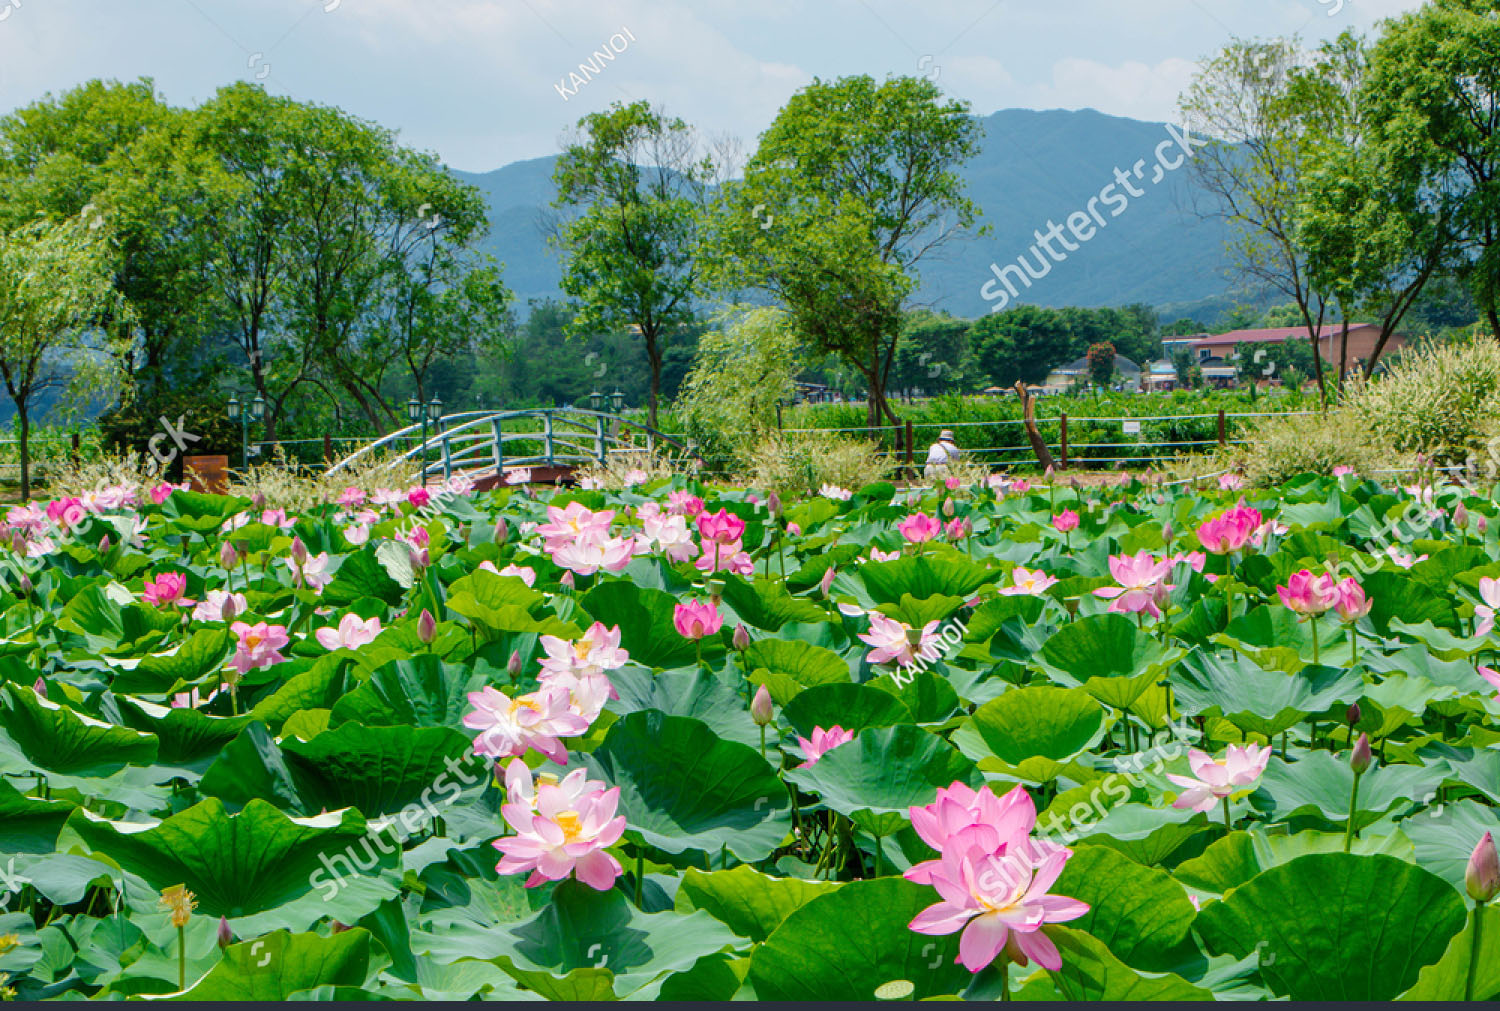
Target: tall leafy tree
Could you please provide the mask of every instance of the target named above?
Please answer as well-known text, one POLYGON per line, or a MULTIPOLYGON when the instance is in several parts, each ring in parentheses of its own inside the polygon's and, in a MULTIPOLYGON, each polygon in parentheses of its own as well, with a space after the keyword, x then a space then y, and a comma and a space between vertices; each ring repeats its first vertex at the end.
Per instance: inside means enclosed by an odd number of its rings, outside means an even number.
POLYGON ((50 391, 67 390, 74 405, 84 404, 103 394, 114 394, 123 380, 121 341, 100 328, 102 321, 122 319, 113 285, 113 259, 105 239, 78 218, 58 224, 36 222, 0 235, 0 376, 17 415, 22 499, 30 497, 30 423, 37 399, 50 391))
MULTIPOLYGON (((1187 127, 1207 143, 1196 153, 1191 170, 1208 205, 1205 214, 1223 219, 1231 229, 1226 252, 1242 277, 1283 293, 1297 305, 1313 349, 1332 306, 1331 293, 1316 283, 1298 239, 1296 209, 1306 178, 1324 139, 1350 142, 1349 106, 1329 99, 1351 93, 1349 88, 1308 89, 1300 84, 1311 59, 1294 39, 1250 41, 1236 39, 1205 64, 1179 101, 1187 127)), ((1314 353, 1314 366, 1322 390, 1322 360, 1314 353)))
POLYGON ((651 377, 648 400, 648 423, 656 426, 665 348, 672 337, 694 319, 693 297, 698 281, 697 247, 700 215, 713 164, 698 156, 694 132, 683 120, 668 117, 645 102, 616 103, 604 112, 590 114, 579 121, 580 136, 567 145, 555 168, 556 206, 578 214, 562 226, 557 239, 565 254, 562 289, 579 302, 572 332, 580 335, 628 328, 638 332, 644 344, 651 377))
POLYGON ((1419 9, 1391 20, 1371 54, 1366 102, 1372 142, 1403 188, 1418 187, 1435 200, 1449 196, 1456 200, 1453 225, 1476 302, 1494 337, 1500 340, 1500 5, 1493 0, 1431 0, 1419 9))
POLYGON ((829 81, 817 79, 792 97, 763 136, 741 182, 728 187, 714 225, 714 275, 721 290, 745 282, 769 294, 788 310, 794 327, 815 353, 836 354, 859 372, 868 387, 868 424, 899 420, 885 397, 899 341, 902 305, 917 284, 917 264, 958 229, 972 226, 980 212, 964 194, 958 168, 977 151, 982 128, 963 101, 946 100, 932 81, 904 76, 878 83, 866 75, 829 81))

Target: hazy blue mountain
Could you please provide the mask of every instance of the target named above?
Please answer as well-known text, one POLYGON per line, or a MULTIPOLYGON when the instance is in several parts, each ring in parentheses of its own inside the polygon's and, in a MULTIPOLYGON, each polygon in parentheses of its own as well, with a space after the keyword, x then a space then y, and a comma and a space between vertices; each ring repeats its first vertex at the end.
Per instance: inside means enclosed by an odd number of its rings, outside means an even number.
MULTIPOLYGON (((1029 254, 1036 230, 1046 231, 1049 219, 1062 226, 1072 212, 1087 212, 1090 199, 1115 182, 1115 167, 1130 173, 1138 161, 1145 160, 1142 178, 1131 183, 1145 195, 1130 198, 1127 206, 1095 204, 1106 224, 1010 304, 1117 306, 1133 302, 1188 303, 1220 297, 1234 288, 1225 273, 1223 225, 1195 214, 1188 165, 1164 173, 1153 186, 1158 144, 1168 164, 1183 156, 1165 125, 1109 116, 1097 112, 1006 110, 984 117, 984 149, 963 168, 970 196, 981 207, 993 233, 982 238, 958 237, 922 263, 919 300, 968 318, 984 314, 996 304, 980 295, 993 263, 1003 266, 1029 254)), ((559 255, 545 244, 543 219, 554 192, 551 180, 555 156, 514 163, 489 173, 456 173, 485 192, 491 211, 492 230, 483 248, 505 263, 505 278, 523 306, 528 298, 558 297, 559 255)))

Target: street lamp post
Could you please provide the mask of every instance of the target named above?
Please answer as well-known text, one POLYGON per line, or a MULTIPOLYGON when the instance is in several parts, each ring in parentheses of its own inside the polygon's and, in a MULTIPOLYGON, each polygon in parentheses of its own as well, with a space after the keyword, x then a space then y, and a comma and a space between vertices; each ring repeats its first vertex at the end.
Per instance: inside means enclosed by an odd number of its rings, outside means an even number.
MULTIPOLYGON (((432 424, 435 432, 440 431, 439 423, 442 417, 443 404, 435 395, 426 406, 425 415, 426 420, 432 424)), ((426 475, 425 471, 426 453, 424 447, 424 463, 423 478, 425 483, 426 475)))
POLYGON ((422 426, 421 448, 423 473, 425 479, 427 418, 424 406, 418 398, 414 396, 407 401, 407 415, 409 422, 414 424, 420 422, 422 426))
POLYGON ((238 421, 242 431, 242 467, 248 470, 248 426, 252 420, 258 423, 263 420, 266 409, 266 402, 263 396, 258 394, 247 404, 242 405, 237 396, 232 395, 226 406, 227 417, 232 422, 238 421))

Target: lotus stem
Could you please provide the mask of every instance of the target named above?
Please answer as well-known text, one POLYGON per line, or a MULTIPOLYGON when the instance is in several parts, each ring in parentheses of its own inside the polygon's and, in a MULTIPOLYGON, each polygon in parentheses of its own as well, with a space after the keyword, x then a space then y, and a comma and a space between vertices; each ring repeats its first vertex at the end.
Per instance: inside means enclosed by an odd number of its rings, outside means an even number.
POLYGON ((1464 1000, 1468 1002, 1474 1000, 1474 995, 1477 971, 1480 956, 1482 939, 1482 926, 1485 907, 1485 902, 1477 902, 1473 916, 1473 929, 1469 964, 1466 979, 1464 1000))
POLYGON ((1223 817, 1227 835, 1233 832, 1233 828, 1230 811, 1229 797, 1226 796, 1221 799, 1223 817))
POLYGON ((1315 665, 1320 663, 1320 646, 1317 625, 1317 616, 1315 615, 1309 617, 1309 627, 1312 633, 1313 643, 1313 662, 1315 665))
POLYGON ((765 758, 766 736, 766 726, 762 725, 760 728, 760 753, 763 760, 765 758))
POLYGON ((1351 667, 1356 666, 1358 662, 1357 633, 1355 626, 1351 624, 1349 630, 1349 635, 1351 651, 1351 667))
POLYGON ((185 927, 180 925, 177 929, 178 941, 178 968, 179 992, 185 991, 186 961, 185 927))
POLYGON ((1343 853, 1349 853, 1355 829, 1355 824, 1359 783, 1362 774, 1356 771, 1352 785, 1350 806, 1343 845, 1343 853))
POLYGON ((642 908, 643 900, 644 858, 644 850, 638 847, 637 854, 635 880, 635 902, 638 908, 642 908))

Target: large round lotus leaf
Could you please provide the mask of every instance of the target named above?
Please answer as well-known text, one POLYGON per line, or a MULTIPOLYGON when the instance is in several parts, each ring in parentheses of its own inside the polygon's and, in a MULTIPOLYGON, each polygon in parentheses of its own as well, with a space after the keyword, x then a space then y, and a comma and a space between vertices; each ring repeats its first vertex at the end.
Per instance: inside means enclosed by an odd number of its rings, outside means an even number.
POLYGON ((1125 964, 1137 969, 1161 973, 1180 965, 1194 954, 1188 937, 1196 912, 1184 888, 1163 870, 1147 867, 1108 847, 1079 846, 1051 890, 1052 894, 1070 896, 1091 906, 1083 918, 1069 922, 1069 927, 1092 934, 1125 964))
POLYGON ((959 780, 976 787, 983 781, 973 763, 940 737, 911 724, 863 730, 851 741, 827 751, 815 764, 789 771, 786 777, 804 791, 818 794, 825 806, 853 818, 863 828, 875 835, 889 835, 908 823, 908 807, 930 804, 939 789, 959 780))
POLYGON ((708 872, 687 868, 675 897, 675 909, 685 912, 701 908, 727 925, 737 934, 757 942, 763 941, 794 911, 821 894, 841 887, 841 883, 790 878, 776 878, 761 873, 748 865, 740 865, 728 870, 708 872))
POLYGON ((907 556, 888 562, 871 562, 859 567, 859 575, 871 598, 880 603, 898 603, 906 593, 918 601, 937 595, 968 597, 981 585, 999 578, 999 571, 954 555, 943 557, 924 555, 915 557, 907 556))
POLYGON ((383 663, 358 688, 338 699, 332 706, 332 716, 335 723, 351 721, 370 726, 412 725, 422 727, 457 727, 470 707, 466 695, 483 687, 485 679, 467 665, 446 663, 437 655, 430 653, 417 654, 383 663))
POLYGON ((1122 614, 1103 613, 1083 617, 1062 627, 1046 641, 1039 658, 1044 666, 1063 675, 1067 684, 1088 686, 1105 703, 1116 708, 1127 708, 1157 678, 1152 675, 1181 653, 1177 648, 1169 649, 1122 614))
POLYGON ((10 766, 8 771, 17 772, 39 769, 71 776, 108 776, 130 765, 143 766, 152 764, 158 756, 158 741, 154 735, 112 725, 40 697, 29 687, 6 685, 0 692, 0 764, 10 766))
MULTIPOLYGON (((673 668, 693 664, 698 654, 697 644, 677 633, 674 622, 675 609, 679 601, 676 596, 662 591, 636 586, 627 582, 607 582, 596 586, 579 600, 579 605, 586 615, 608 627, 618 626, 621 632, 621 644, 634 662, 650 667, 673 668)), ((725 650, 722 636, 715 635, 701 639, 703 658, 708 659, 721 657, 725 650)))
POLYGON ((877 987, 894 980, 908 980, 914 985, 913 999, 955 993, 971 979, 968 970, 956 963, 959 935, 929 936, 909 930, 910 919, 939 899, 933 888, 915 885, 897 877, 849 882, 835 891, 816 898, 796 910, 752 954, 749 978, 758 999, 765 1001, 871 1001, 877 987))
POLYGON ((367 979, 371 936, 365 929, 356 928, 328 936, 311 933, 292 934, 280 929, 261 938, 230 945, 210 972, 181 995, 182 1000, 212 1002, 284 1002, 296 994, 321 986, 361 987, 367 979))
POLYGON ((804 687, 850 681, 849 667, 845 660, 832 650, 799 640, 771 639, 757 639, 745 650, 745 664, 748 670, 763 668, 786 676, 804 687))
POLYGON ((1145 976, 1120 961, 1103 941, 1070 923, 1051 925, 1044 928, 1059 950, 1062 966, 1060 970, 1048 973, 1062 999, 1075 1002, 1107 1002, 1208 1001, 1213 998, 1210 992, 1195 986, 1175 974, 1145 976))
POLYGON ((303 815, 353 806, 368 818, 396 814, 411 805, 409 833, 428 821, 466 785, 488 780, 487 762, 469 761, 469 739, 453 729, 437 727, 367 727, 348 723, 304 741, 288 736, 278 744, 259 724, 253 724, 230 745, 203 777, 202 791, 232 803, 245 804, 255 797, 303 815))
POLYGON ((621 788, 618 811, 627 818, 627 834, 673 854, 691 850, 717 853, 724 845, 739 859, 750 862, 765 859, 790 831, 790 795, 772 768, 752 747, 720 739, 707 725, 698 720, 647 710, 624 715, 610 728, 601 745, 583 758, 593 778, 621 788))
MULTIPOLYGON (((349 923, 370 910, 349 907, 369 897, 355 886, 369 875, 397 866, 397 853, 369 843, 365 820, 355 811, 336 812, 305 819, 294 819, 261 800, 252 800, 240 814, 229 814, 221 801, 212 797, 143 831, 139 825, 106 821, 81 810, 74 813, 61 832, 60 845, 66 845, 70 834, 145 880, 158 891, 182 883, 198 897, 198 915, 233 919, 289 909, 289 903, 308 899, 307 909, 292 909, 287 916, 300 922, 315 908, 349 923)), ((397 890, 392 882, 386 894, 397 890)))
POLYGON ((688 717, 701 720, 723 739, 758 746, 760 734, 750 715, 747 700, 709 671, 696 667, 654 673, 639 666, 629 664, 608 674, 620 698, 608 702, 607 709, 619 714, 654 709, 671 715, 688 717))
POLYGON ((801 736, 809 738, 815 727, 831 728, 836 725, 857 732, 868 727, 890 726, 914 721, 914 715, 904 702, 893 694, 868 685, 847 683, 814 686, 799 693, 781 710, 780 717, 801 736))
POLYGON ((1047 686, 1035 686, 1008 691, 980 707, 966 724, 976 732, 989 752, 1004 762, 1014 766, 1035 756, 1062 761, 1092 746, 1102 734, 1105 714, 1103 708, 1087 691, 1047 686))
MULTIPOLYGON (((1401 822, 1402 831, 1413 842, 1415 862, 1446 880, 1457 889, 1463 889, 1467 864, 1474 848, 1487 831, 1500 839, 1500 811, 1471 799, 1464 799, 1451 804, 1433 807, 1401 822)), ((1492 915, 1500 919, 1500 912, 1492 915)))
POLYGON ((1325 666, 1308 667, 1293 675, 1264 669, 1250 659, 1237 655, 1229 661, 1198 650, 1184 659, 1171 678, 1177 704, 1186 715, 1221 715, 1243 730, 1264 736, 1275 735, 1330 707, 1358 700, 1365 686, 1359 673, 1325 666))
POLYGON ((1441 959, 1451 938, 1465 926, 1465 903, 1451 886, 1429 871, 1385 855, 1311 854, 1266 871, 1218 901, 1205 905, 1195 924, 1209 949, 1242 958, 1259 952, 1262 976, 1274 993, 1298 1001, 1379 1001, 1393 998, 1415 984, 1420 968, 1441 959))
MULTIPOLYGON (((1354 775, 1347 758, 1322 751, 1304 752, 1299 760, 1291 763, 1283 762, 1279 756, 1272 757, 1252 799, 1256 807, 1280 822, 1297 814, 1316 813, 1328 820, 1342 824, 1347 819, 1354 775)), ((1356 829, 1372 823, 1395 805, 1421 802, 1433 795, 1447 772, 1441 765, 1429 768, 1406 765, 1376 765, 1360 777, 1356 829)))

